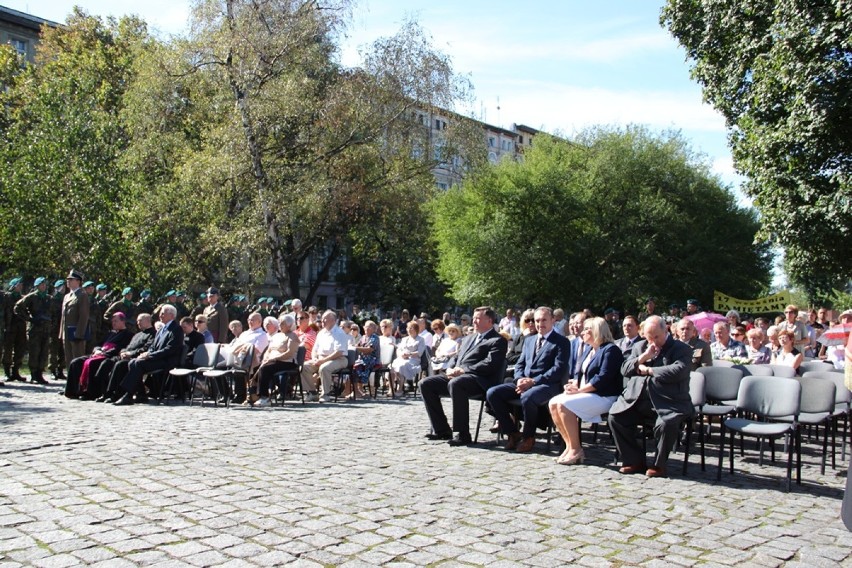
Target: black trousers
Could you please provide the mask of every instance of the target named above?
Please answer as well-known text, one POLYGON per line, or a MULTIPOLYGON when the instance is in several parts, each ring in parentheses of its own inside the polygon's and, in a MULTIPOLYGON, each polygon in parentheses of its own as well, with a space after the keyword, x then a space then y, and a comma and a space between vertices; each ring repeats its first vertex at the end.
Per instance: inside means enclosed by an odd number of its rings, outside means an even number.
POLYGON ((645 448, 638 438, 638 425, 654 420, 654 434, 657 444, 654 467, 664 467, 668 460, 669 455, 677 441, 684 416, 669 416, 664 421, 652 406, 648 394, 644 393, 629 410, 616 414, 609 414, 608 420, 618 452, 624 465, 639 466, 646 466, 645 448))
POLYGON ((433 432, 437 434, 446 434, 452 431, 458 432, 461 438, 470 438, 469 409, 469 401, 471 396, 480 395, 484 396, 485 392, 477 380, 476 376, 471 374, 464 374, 449 380, 445 375, 437 375, 428 377, 419 383, 425 407, 431 423, 433 432), (453 425, 451 429, 441 403, 440 396, 450 396, 452 400, 453 414, 453 425))

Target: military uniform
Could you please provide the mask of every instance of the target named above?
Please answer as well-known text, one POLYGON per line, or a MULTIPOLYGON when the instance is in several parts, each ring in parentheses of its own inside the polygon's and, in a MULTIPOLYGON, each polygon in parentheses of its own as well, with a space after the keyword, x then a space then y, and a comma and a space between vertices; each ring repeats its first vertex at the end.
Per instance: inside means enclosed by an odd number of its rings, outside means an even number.
POLYGON ((120 312, 124 313, 126 317, 127 328, 133 333, 137 331, 135 323, 137 311, 137 308, 130 299, 125 298, 115 302, 107 308, 103 316, 102 320, 106 322, 110 326, 112 317, 115 313, 120 312))
MULTIPOLYGON (((63 299, 62 314, 59 333, 65 347, 65 362, 67 367, 73 359, 84 356, 86 352, 86 335, 92 333, 87 328, 89 321, 90 300, 81 287, 73 291, 69 291, 63 299)), ((83 275, 73 269, 66 280, 78 280, 82 283, 83 275)))
POLYGON ((4 312, 3 317, 5 325, 3 364, 4 370, 8 379, 22 381, 26 380, 20 374, 20 369, 23 364, 23 358, 26 351, 27 339, 26 321, 15 313, 15 306, 22 297, 19 291, 21 279, 17 278, 10 281, 4 304, 4 312))
MULTIPOLYGON (((48 362, 48 349, 52 325, 51 320, 52 299, 44 289, 40 290, 36 289, 19 300, 13 308, 16 316, 27 322, 27 330, 29 359, 29 365, 31 376, 31 381, 35 383, 46 384, 43 374, 48 362)), ((35 284, 37 287, 44 282, 44 277, 36 278, 35 284)))
POLYGON ((185 303, 182 299, 185 296, 178 296, 174 304, 173 304, 177 312, 176 319, 180 320, 185 317, 190 316, 190 311, 187 307, 185 303))
POLYGON ((59 333, 60 323, 62 315, 62 304, 64 296, 62 289, 65 281, 59 280, 54 283, 55 292, 51 298, 51 324, 49 354, 49 368, 55 380, 65 380, 64 369, 64 346, 59 333))
MULTIPOLYGON (((154 306, 149 299, 151 294, 150 290, 143 290, 140 301, 136 305, 136 314, 146 313, 151 314, 154 312, 154 306)), ((135 315, 134 318, 135 321, 135 315)))
POLYGON ((111 321, 104 321, 103 316, 110 304, 106 293, 100 294, 101 290, 106 291, 108 287, 102 283, 96 287, 96 294, 91 305, 92 312, 89 318, 97 324, 93 329, 94 331, 96 345, 102 344, 103 340, 111 331, 111 321))

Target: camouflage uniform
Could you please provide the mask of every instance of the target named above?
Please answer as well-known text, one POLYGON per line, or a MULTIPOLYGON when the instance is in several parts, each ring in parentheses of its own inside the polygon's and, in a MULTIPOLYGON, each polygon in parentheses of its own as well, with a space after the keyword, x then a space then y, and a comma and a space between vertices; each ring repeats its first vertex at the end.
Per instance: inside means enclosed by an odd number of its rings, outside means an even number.
MULTIPOLYGON (((29 357, 29 365, 32 383, 45 383, 43 376, 48 360, 48 349, 51 333, 51 319, 52 299, 44 289, 40 290, 37 289, 26 295, 15 304, 14 311, 16 316, 27 322, 27 330, 29 357)), ((36 285, 44 282, 44 278, 36 279, 36 285)))
POLYGON ((13 279, 10 283, 10 289, 6 294, 4 305, 3 316, 5 327, 3 360, 2 361, 5 373, 9 380, 25 380, 20 374, 20 369, 23 364, 23 358, 26 351, 27 339, 26 321, 15 314, 14 307, 22 297, 19 290, 20 279, 13 279))

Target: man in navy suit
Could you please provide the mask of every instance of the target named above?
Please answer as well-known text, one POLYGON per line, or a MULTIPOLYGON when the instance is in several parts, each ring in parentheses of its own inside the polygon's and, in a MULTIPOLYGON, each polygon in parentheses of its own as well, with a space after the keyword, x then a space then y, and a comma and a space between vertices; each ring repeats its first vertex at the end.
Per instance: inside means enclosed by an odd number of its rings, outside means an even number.
POLYGON ((570 342, 568 365, 568 380, 576 379, 580 372, 582 364, 591 350, 591 346, 583 341, 581 334, 582 329, 587 316, 584 312, 578 312, 572 316, 571 322, 572 334, 573 337, 570 342))
POLYGON ((473 323, 475 333, 466 337, 459 349, 457 356, 449 361, 446 375, 429 376, 420 383, 423 399, 432 427, 432 432, 425 437, 432 440, 448 440, 453 447, 472 444, 469 425, 469 398, 476 395, 484 395, 490 387, 501 382, 508 345, 506 339, 495 330, 494 326, 497 316, 491 307, 482 307, 474 310, 473 323), (450 428, 440 400, 441 395, 451 397, 453 409, 453 428, 450 428), (458 433, 453 439, 452 435, 453 431, 458 433))
POLYGON ((520 358, 516 363, 513 383, 505 383, 490 388, 487 393, 487 399, 500 426, 500 431, 507 436, 506 449, 522 453, 531 452, 535 441, 535 432, 538 422, 539 407, 561 392, 563 381, 568 373, 570 353, 570 345, 567 339, 553 330, 553 313, 550 307, 540 307, 535 310, 534 321, 538 332, 535 341, 526 341, 520 358), (519 432, 515 421, 511 419, 509 401, 520 399, 523 413, 523 433, 519 432))
POLYGON ((128 371, 120 386, 126 393, 114 404, 118 406, 133 405, 133 395, 140 389, 144 374, 159 370, 170 370, 179 364, 183 346, 184 334, 182 329, 176 320, 176 308, 168 303, 160 308, 159 319, 164 325, 156 334, 150 349, 130 361, 128 365, 128 371))

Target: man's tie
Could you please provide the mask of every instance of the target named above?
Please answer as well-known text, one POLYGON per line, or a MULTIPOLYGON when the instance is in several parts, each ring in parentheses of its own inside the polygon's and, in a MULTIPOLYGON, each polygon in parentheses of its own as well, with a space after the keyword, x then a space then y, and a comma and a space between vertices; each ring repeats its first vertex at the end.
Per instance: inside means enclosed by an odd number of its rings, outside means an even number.
POLYGON ((543 336, 539 334, 535 345, 534 356, 536 356, 543 344, 544 338, 543 336))

